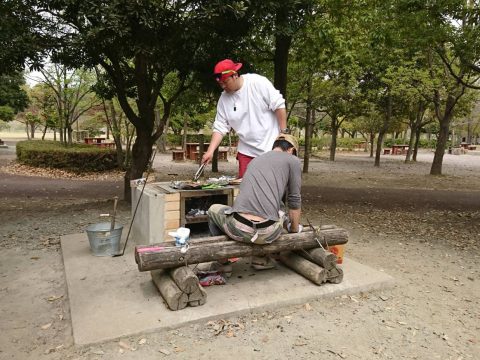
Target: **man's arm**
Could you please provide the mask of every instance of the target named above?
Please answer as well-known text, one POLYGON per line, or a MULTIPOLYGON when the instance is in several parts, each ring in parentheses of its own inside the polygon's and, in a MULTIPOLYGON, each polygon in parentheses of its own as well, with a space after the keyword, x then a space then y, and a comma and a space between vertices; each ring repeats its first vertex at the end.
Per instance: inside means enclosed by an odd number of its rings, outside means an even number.
POLYGON ((223 138, 223 136, 221 133, 214 131, 211 138, 209 146, 207 150, 204 154, 202 158, 202 163, 206 163, 210 162, 213 156, 213 154, 215 150, 220 144, 223 138))
POLYGON ((291 233, 295 233, 299 232, 300 219, 301 215, 301 209, 289 209, 290 231, 291 233))
POLYGON ((280 128, 280 130, 287 128, 287 118, 286 109, 284 108, 280 108, 274 111, 277 118, 278 123, 280 128))

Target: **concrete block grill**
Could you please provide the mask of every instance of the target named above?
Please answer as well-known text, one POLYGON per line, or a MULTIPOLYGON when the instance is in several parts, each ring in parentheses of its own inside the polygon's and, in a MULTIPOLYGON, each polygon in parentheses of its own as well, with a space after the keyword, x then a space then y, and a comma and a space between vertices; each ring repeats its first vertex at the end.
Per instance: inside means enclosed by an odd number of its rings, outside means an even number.
MULTIPOLYGON (((232 205, 235 197, 237 196, 239 189, 234 186, 228 186, 216 189, 200 190, 181 190, 172 188, 168 182, 147 183, 132 225, 132 237, 136 244, 152 244, 167 241, 174 241, 167 233, 174 231, 180 226, 189 227, 194 224, 207 223, 208 220, 207 215, 188 215, 192 209, 200 209, 206 211, 211 204, 218 203, 232 205)), ((142 188, 140 185, 138 188, 132 188, 132 215, 138 201, 142 188)))

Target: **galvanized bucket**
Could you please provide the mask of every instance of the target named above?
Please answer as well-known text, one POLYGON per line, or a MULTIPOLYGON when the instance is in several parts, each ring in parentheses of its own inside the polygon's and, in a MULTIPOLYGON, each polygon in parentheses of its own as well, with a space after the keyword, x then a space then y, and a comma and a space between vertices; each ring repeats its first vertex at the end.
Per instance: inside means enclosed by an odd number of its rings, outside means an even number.
POLYGON ((116 254, 120 253, 120 245, 123 226, 115 223, 113 230, 111 230, 111 222, 106 223, 99 223, 88 226, 86 230, 90 245, 93 255, 98 256, 112 256, 116 254))

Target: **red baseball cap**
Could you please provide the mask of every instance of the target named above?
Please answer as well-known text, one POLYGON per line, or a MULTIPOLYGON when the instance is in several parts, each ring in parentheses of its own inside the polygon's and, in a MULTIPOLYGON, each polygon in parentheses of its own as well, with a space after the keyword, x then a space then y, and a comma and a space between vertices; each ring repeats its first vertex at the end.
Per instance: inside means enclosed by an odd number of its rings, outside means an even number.
POLYGON ((223 81, 234 74, 236 74, 238 70, 242 67, 242 63, 234 63, 232 60, 228 59, 224 59, 216 64, 214 68, 214 75, 216 80, 219 81, 223 81))

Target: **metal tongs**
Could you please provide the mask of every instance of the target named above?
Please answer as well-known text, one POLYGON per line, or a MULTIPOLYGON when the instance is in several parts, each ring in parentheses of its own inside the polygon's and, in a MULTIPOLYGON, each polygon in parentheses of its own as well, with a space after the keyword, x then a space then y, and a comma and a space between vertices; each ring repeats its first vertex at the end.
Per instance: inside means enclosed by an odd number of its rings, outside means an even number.
POLYGON ((314 234, 314 238, 322 249, 324 250, 328 250, 328 243, 326 243, 327 247, 326 249, 322 244, 320 240, 321 237, 318 231, 312 224, 308 218, 306 219, 308 223, 314 234))
POLYGON ((205 162, 201 164, 199 168, 195 174, 193 178, 193 181, 197 181, 202 175, 207 164, 207 162, 205 162))

